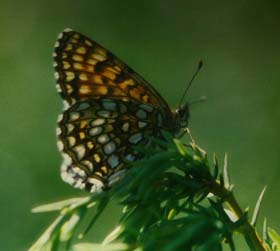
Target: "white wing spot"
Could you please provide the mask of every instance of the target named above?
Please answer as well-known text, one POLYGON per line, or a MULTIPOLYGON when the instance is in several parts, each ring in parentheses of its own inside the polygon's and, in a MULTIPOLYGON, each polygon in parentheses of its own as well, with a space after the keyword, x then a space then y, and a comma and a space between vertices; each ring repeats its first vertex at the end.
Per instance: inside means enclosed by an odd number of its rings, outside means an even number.
POLYGON ((95 127, 89 130, 89 133, 91 136, 95 136, 101 133, 102 131, 102 127, 95 127))
POLYGON ((76 180, 76 181, 74 185, 75 188, 84 189, 85 187, 84 180, 83 179, 80 179, 76 180))
POLYGON ((119 157, 118 156, 113 154, 114 155, 112 155, 108 158, 108 162, 111 168, 114 168, 119 165, 119 157))
POLYGON ((59 33, 58 37, 56 38, 59 40, 63 37, 63 33, 59 33))
POLYGON ((91 171, 93 170, 93 166, 92 162, 88 161, 89 160, 85 160, 80 162, 84 165, 91 171))
POLYGON ((129 142, 135 144, 136 144, 140 141, 142 140, 142 133, 135 133, 137 134, 133 134, 133 135, 129 137, 129 142))
POLYGON ((62 90, 59 84, 56 84, 56 88, 58 93, 62 92, 62 90))
POLYGON ((69 134, 74 130, 74 126, 71 124, 66 124, 67 132, 67 134, 69 134))
POLYGON ((72 164, 72 160, 71 157, 67 154, 66 153, 62 153, 63 161, 63 165, 68 166, 70 166, 72 164))
POLYGON ((147 125, 147 123, 142 121, 139 121, 138 123, 138 127, 141 128, 148 126, 147 125))
POLYGON ((70 28, 65 28, 63 32, 71 32, 73 30, 70 28))
POLYGON ((74 176, 73 178, 73 174, 68 173, 70 172, 65 171, 61 171, 61 177, 63 181, 71 185, 73 185, 75 181, 74 176))
POLYGON ((61 122, 63 118, 63 115, 61 114, 60 113, 57 119, 57 122, 61 122))
POLYGON ((74 146, 76 144, 76 140, 75 137, 71 136, 69 137, 67 137, 68 142, 70 147, 74 146))
POLYGON ((86 174, 85 171, 80 168, 75 166, 75 167, 72 168, 72 171, 76 174, 80 176, 82 178, 86 178, 86 174))
POLYGON ((99 119, 96 119, 93 121, 91 123, 92 126, 99 126, 104 124, 105 123, 105 119, 101 118, 97 118, 99 119))
POLYGON ((88 178, 87 182, 91 184, 92 186, 90 192, 91 193, 98 193, 102 192, 102 189, 104 186, 103 182, 95 178, 91 178, 93 177, 89 178, 88 178))
POLYGON ((57 136, 61 135, 62 132, 60 128, 58 126, 56 129, 56 134, 57 136))
POLYGON ((59 74, 60 73, 56 72, 54 74, 55 79, 58 80, 59 78, 59 74))
POLYGON ((79 160, 83 158, 85 154, 86 150, 84 146, 83 145, 79 145, 73 148, 73 149, 76 153, 79 160))
POLYGON ((68 166, 64 164, 66 163, 63 163, 60 168, 61 168, 61 172, 62 172, 65 171, 63 172, 67 171, 68 167, 68 166))
POLYGON ((64 147, 63 143, 59 140, 57 142, 57 146, 59 150, 59 151, 63 151, 64 147))
POLYGON ((74 121, 78 119, 79 119, 80 115, 78 112, 74 112, 70 113, 70 121, 74 121))
POLYGON ((98 111, 97 114, 100 116, 105 118, 109 118, 111 115, 111 113, 110 112, 105 110, 100 110, 102 111, 98 111))
POLYGON ((104 134, 100 135, 97 139, 98 142, 102 144, 103 144, 107 143, 110 139, 108 135, 107 134, 104 134))
POLYGON ((111 141, 112 142, 110 142, 105 145, 104 146, 104 152, 109 155, 110 154, 114 152, 116 148, 116 144, 115 143, 111 141))
POLYGON ((129 154, 125 156, 125 159, 128 161, 134 161, 136 158, 136 156, 132 154, 129 154))
POLYGON ((130 124, 127 122, 125 122, 122 126, 122 130, 125 132, 127 132, 129 129, 130 124))
POLYGON ((63 100, 63 110, 67 110, 70 106, 68 102, 65 100, 63 100))

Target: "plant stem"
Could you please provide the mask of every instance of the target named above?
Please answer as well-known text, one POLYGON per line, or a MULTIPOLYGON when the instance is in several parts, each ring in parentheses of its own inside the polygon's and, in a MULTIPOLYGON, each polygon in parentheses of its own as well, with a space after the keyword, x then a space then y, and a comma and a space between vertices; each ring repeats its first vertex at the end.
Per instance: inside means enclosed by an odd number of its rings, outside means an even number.
MULTIPOLYGON (((216 181, 212 183, 212 187, 211 192, 218 197, 224 200, 233 213, 236 215, 237 219, 241 219, 241 218, 244 214, 236 199, 233 194, 233 192, 228 190, 224 187, 220 185, 218 181, 216 181)), ((246 220, 243 224, 242 229, 242 233, 249 247, 253 248, 253 250, 251 251, 266 251, 266 248, 265 248, 262 240, 254 227, 250 224, 248 220, 246 220)))

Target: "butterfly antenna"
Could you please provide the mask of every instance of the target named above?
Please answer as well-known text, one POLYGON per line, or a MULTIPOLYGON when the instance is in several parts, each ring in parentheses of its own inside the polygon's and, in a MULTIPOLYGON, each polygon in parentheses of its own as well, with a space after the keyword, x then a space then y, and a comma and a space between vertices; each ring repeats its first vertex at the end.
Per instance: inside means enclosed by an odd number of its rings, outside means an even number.
POLYGON ((199 72, 203 65, 203 61, 201 60, 200 59, 198 66, 198 67, 196 71, 188 84, 187 88, 185 90, 181 99, 179 103, 179 106, 177 107, 181 107, 183 101, 188 91, 192 84, 194 79, 195 79, 196 76, 199 72))
POLYGON ((201 96, 200 98, 189 101, 188 104, 190 105, 203 102, 207 101, 207 97, 205 96, 201 96))

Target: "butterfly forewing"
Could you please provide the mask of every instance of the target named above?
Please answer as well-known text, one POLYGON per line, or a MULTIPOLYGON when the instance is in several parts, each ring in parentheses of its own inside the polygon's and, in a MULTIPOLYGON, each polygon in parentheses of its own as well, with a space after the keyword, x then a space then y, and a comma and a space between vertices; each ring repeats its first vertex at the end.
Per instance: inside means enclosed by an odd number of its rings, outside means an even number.
POLYGON ((54 55, 57 85, 58 90, 66 104, 63 113, 59 116, 57 129, 58 145, 64 159, 61 169, 61 175, 63 180, 78 188, 85 189, 91 192, 100 191, 110 186, 129 167, 130 163, 140 158, 141 154, 134 149, 136 145, 150 145, 152 137, 159 137, 161 130, 173 131, 174 127, 173 116, 168 106, 158 93, 142 78, 104 48, 88 38, 74 31, 68 29, 59 35, 55 48, 54 55))

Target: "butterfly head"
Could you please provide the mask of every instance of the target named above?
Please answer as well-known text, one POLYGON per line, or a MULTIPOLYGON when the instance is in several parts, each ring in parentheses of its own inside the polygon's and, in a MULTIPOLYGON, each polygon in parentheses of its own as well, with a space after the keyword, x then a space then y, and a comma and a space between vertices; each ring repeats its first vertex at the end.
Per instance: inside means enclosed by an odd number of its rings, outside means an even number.
POLYGON ((187 127, 190 114, 189 111, 189 103, 185 103, 183 106, 183 101, 196 76, 199 72, 202 67, 203 64, 201 60, 198 65, 198 67, 196 71, 189 82, 183 94, 178 107, 175 111, 174 113, 177 126, 177 129, 179 129, 187 127))
POLYGON ((187 127, 189 118, 190 116, 189 108, 188 104, 183 105, 185 106, 181 106, 175 110, 175 119, 177 123, 177 127, 180 129, 181 128, 187 127))

